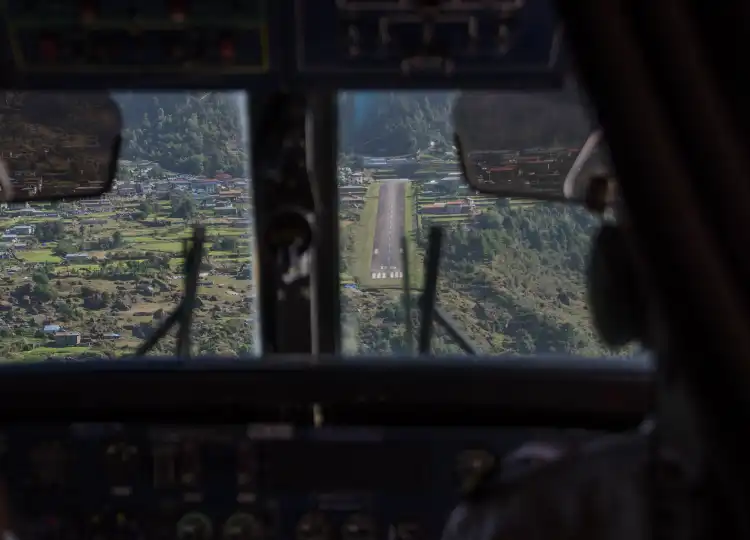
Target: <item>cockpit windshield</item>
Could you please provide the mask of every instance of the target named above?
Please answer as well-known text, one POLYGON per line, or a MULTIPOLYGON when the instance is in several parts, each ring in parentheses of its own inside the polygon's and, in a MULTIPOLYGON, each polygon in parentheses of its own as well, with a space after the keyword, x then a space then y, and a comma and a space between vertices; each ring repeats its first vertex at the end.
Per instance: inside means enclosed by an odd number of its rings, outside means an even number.
MULTIPOLYGON (((206 224, 208 239, 199 278, 199 292, 192 333, 195 355, 254 356, 257 352, 253 267, 254 235, 245 94, 228 92, 121 93, 115 94, 125 125, 121 158, 113 190, 101 198, 47 203, 3 204, 0 208, 0 358, 12 361, 114 358, 133 353, 178 304, 183 286, 183 243, 196 223, 206 224)), ((445 231, 438 285, 438 307, 484 354, 549 353, 600 355, 607 353, 595 335, 586 305, 584 270, 597 219, 579 207, 520 198, 499 199, 472 191, 462 180, 454 145, 452 109, 456 93, 361 92, 340 94, 339 170, 343 351, 352 354, 415 353, 413 331, 418 325, 418 299, 424 285, 423 266, 429 229, 437 225, 445 231), (406 283, 410 292, 407 310, 406 283)), ((569 96, 484 93, 472 102, 476 140, 524 151, 553 147, 581 148, 592 128, 581 102, 569 96)), ((439 355, 465 352, 447 332, 437 329, 431 351, 439 355)), ((174 340, 164 338, 151 353, 174 354, 174 340)))
MULTIPOLYGON (((247 104, 245 94, 222 92, 149 93, 118 93, 113 96, 121 108, 125 128, 118 172, 113 190, 102 198, 0 206, 0 358, 11 361, 62 360, 117 357, 132 353, 177 306, 183 287, 183 239, 190 236, 192 223, 205 223, 209 239, 199 279, 199 292, 192 333, 195 353, 232 356, 253 354, 255 331, 251 247, 254 243, 250 197, 247 128, 244 124, 247 104)), ((152 354, 174 354, 174 340, 165 338, 153 349, 152 354)))
MULTIPOLYGON (((444 234, 436 304, 471 341, 475 350, 485 354, 557 353, 598 356, 610 354, 595 336, 586 302, 585 267, 598 219, 581 207, 521 198, 497 198, 475 192, 462 180, 454 141, 452 109, 456 93, 354 93, 341 95, 341 167, 339 180, 342 241, 343 319, 346 350, 363 354, 409 354, 415 351, 415 339, 409 332, 418 325, 417 304, 424 281, 424 259, 430 227, 439 226, 444 234), (406 286, 413 297, 407 314, 406 286)), ((551 153, 568 152, 567 168, 592 132, 592 122, 575 90, 552 94, 489 92, 472 94, 463 112, 463 127, 480 148, 514 156, 492 166, 492 174, 519 178, 543 175, 559 177, 561 186, 567 172, 545 158, 551 153)), ((438 355, 466 353, 446 330, 436 330, 431 351, 438 355)))

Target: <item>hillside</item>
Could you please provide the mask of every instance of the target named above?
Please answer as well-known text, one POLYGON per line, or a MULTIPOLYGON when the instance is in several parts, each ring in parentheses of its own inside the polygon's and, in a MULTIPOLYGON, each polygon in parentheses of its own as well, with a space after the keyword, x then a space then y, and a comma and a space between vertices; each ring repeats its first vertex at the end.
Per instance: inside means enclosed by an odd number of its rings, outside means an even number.
POLYGON ((355 154, 373 156, 387 156, 415 152, 419 149, 426 148, 432 140, 443 143, 450 141, 452 94, 441 92, 427 93, 423 92, 395 93, 371 92, 358 92, 356 93, 343 93, 339 98, 340 112, 340 149, 346 154, 355 154))
MULTIPOLYGON (((586 303, 585 273, 591 239, 597 228, 597 220, 579 208, 517 200, 499 200, 486 206, 478 217, 452 220, 446 217, 440 224, 446 230, 439 286, 439 304, 484 353, 566 353, 600 355, 609 353, 600 343, 592 326, 586 303)), ((580 147, 591 129, 591 122, 573 91, 555 94, 479 93, 463 96, 457 107, 459 129, 479 148, 488 149, 560 146, 580 147)), ((346 290, 344 303, 345 311, 351 314, 347 320, 348 348, 370 353, 406 352, 405 313, 400 292, 367 289, 363 291, 346 290)), ((369 120, 373 136, 386 132, 392 140, 429 141, 451 141, 451 119, 445 121, 446 109, 450 104, 450 95, 415 96, 399 94, 379 98, 374 115, 366 120, 352 120, 349 112, 342 123, 357 125, 369 120)), ((433 346, 436 354, 461 353, 460 349, 440 330, 433 346)), ((348 136, 353 151, 364 151, 365 126, 358 137, 348 136)), ((426 227, 419 227, 418 246, 423 252, 426 227)), ((352 249, 356 242, 350 230, 347 247, 352 249)), ((419 323, 414 313, 414 328, 419 323)))
POLYGON ((238 98, 235 94, 212 92, 157 93, 144 94, 132 92, 115 94, 115 98, 122 109, 125 127, 122 159, 144 159, 158 162, 162 168, 176 172, 211 175, 221 171, 237 176, 246 175, 247 152, 242 142, 242 120, 238 98))

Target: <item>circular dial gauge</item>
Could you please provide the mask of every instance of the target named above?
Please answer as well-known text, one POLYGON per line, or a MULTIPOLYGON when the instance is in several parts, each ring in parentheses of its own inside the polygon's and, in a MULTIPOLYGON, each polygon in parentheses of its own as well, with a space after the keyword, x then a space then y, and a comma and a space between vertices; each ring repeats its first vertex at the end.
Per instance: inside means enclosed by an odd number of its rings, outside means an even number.
POLYGON ((261 540, 265 535, 265 531, 263 525, 260 520, 251 514, 243 513, 236 513, 228 518, 223 529, 223 540, 261 540))
POLYGON ((470 490, 475 488, 487 474, 495 467, 495 457, 490 453, 484 450, 465 450, 458 455, 456 465, 457 473, 462 490, 470 490))
POLYGON ((305 515, 301 518, 297 526, 296 533, 297 540, 331 540, 331 530, 329 522, 324 514, 317 512, 313 512, 305 515))
POLYGON ((180 519, 176 526, 177 540, 211 540, 213 537, 213 527, 209 518, 203 514, 195 512, 187 514, 180 519))
POLYGON ((364 514, 354 514, 347 519, 342 526, 342 540, 374 540, 375 536, 375 529, 374 524, 371 518, 364 514))

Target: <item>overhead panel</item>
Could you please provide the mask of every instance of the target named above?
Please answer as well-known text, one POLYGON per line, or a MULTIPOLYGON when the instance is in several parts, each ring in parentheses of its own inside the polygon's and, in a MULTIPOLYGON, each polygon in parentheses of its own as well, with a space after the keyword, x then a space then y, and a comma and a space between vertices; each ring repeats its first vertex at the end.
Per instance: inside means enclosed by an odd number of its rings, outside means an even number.
POLYGON ((101 87, 246 88, 253 91, 280 87, 349 89, 448 88, 501 88, 559 87, 562 80, 560 44, 563 33, 548 0, 436 0, 420 2, 413 0, 105 0, 6 0, 0 7, 0 37, 8 42, 4 60, 9 68, 0 74, 5 87, 101 87))

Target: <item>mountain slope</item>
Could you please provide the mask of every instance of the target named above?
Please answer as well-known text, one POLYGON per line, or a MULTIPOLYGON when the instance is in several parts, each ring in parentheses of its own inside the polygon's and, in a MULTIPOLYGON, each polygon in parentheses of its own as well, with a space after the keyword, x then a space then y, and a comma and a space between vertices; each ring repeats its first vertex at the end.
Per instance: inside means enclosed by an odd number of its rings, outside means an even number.
POLYGON ((122 159, 146 159, 158 162, 164 169, 183 173, 212 175, 221 171, 237 176, 245 176, 248 153, 242 141, 243 126, 238 95, 225 92, 143 93, 115 93, 115 99, 121 107, 125 126, 122 159))

